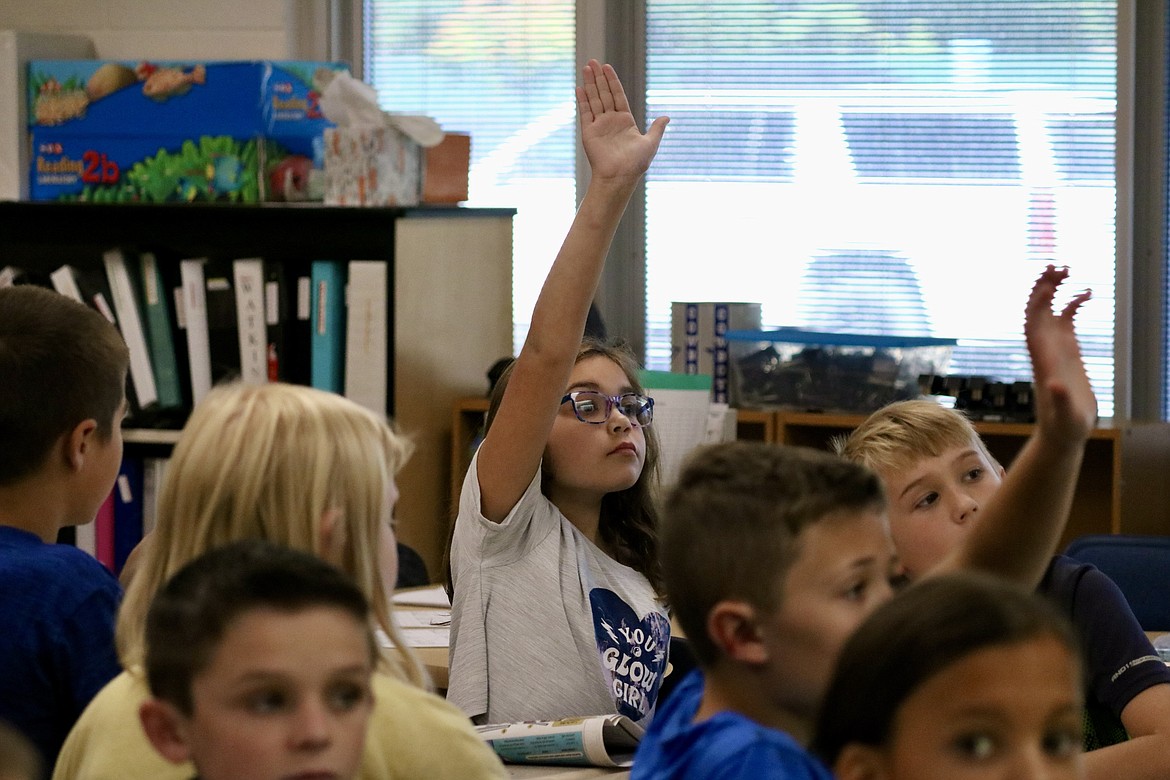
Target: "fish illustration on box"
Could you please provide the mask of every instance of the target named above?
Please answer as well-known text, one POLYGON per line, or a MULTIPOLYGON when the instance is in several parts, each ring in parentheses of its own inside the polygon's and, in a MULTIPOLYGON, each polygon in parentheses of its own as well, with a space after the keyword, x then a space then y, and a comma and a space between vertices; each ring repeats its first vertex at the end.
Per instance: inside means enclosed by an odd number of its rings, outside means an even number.
POLYGON ((202 64, 197 64, 189 69, 181 67, 161 67, 143 60, 136 68, 136 75, 143 83, 142 91, 145 96, 160 102, 172 97, 186 94, 193 85, 202 85, 206 83, 206 67, 202 64))

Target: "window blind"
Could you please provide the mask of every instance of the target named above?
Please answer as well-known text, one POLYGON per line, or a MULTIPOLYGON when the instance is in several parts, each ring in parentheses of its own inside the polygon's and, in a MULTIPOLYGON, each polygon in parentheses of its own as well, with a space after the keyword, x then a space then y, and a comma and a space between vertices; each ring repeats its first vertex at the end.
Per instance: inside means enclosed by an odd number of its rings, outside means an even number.
POLYGON ((853 333, 957 337, 949 372, 1007 380, 1030 379, 1031 371, 1022 336, 1024 305, 1032 282, 1047 262, 1071 267, 1070 293, 1091 286, 1095 297, 1078 318, 1078 329, 1102 416, 1112 416, 1115 236, 1116 5, 1102 0, 891 1, 865 0, 849 3, 647 0, 647 115, 673 118, 646 185, 647 368, 669 369, 671 301, 752 301, 762 303, 764 326, 786 325, 853 333))
POLYGON ((470 132, 472 153, 467 206, 517 207, 514 224, 513 313, 516 350, 523 340, 539 288, 566 233, 575 208, 575 1, 565 0, 366 0, 364 7, 364 71, 384 110, 428 114, 447 131, 470 132))

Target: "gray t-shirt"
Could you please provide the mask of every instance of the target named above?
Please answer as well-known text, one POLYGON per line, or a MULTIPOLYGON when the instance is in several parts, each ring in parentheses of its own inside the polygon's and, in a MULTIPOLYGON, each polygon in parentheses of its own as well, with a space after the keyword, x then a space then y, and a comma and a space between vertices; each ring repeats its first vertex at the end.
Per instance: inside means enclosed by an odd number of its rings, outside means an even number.
POLYGON ((463 485, 452 544, 451 563, 454 584, 448 698, 478 723, 494 723, 619 713, 646 724, 651 717, 666 667, 670 632, 668 616, 645 576, 611 558, 579 532, 541 492, 539 471, 515 507, 500 524, 483 517, 476 461, 474 457, 463 485))

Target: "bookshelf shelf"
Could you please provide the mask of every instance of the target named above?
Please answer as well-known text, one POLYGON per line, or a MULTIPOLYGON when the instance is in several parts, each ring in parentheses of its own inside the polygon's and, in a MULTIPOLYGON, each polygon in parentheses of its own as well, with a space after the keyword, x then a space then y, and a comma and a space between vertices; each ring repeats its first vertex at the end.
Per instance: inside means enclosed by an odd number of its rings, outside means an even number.
MULTIPOLYGON (((1170 531, 1170 526, 1149 524, 1132 516, 1128 523, 1122 521, 1123 449, 1127 442, 1128 428, 1111 420, 1102 420, 1089 438, 1064 536, 1059 546, 1061 550, 1073 539, 1088 533, 1164 533, 1170 531)), ((847 434, 867 418, 864 414, 827 414, 760 409, 756 414, 772 414, 775 433, 770 441, 823 449, 831 448, 833 437, 847 434)), ((976 421, 975 427, 993 456, 1007 469, 1033 432, 1032 423, 976 421)))
MULTIPOLYGON (((1103 418, 1091 434, 1087 444, 1069 520, 1059 550, 1077 536, 1101 533, 1125 533, 1170 535, 1170 487, 1164 477, 1170 464, 1170 423, 1127 423, 1103 418)), ((737 438, 828 449, 833 436, 846 434, 865 419, 864 415, 812 413, 776 410, 738 409, 737 414, 737 438)), ((487 407, 486 398, 470 397, 457 399, 452 409, 451 475, 448 522, 453 521, 462 483, 487 407)), ((994 457, 1008 467, 1033 431, 1032 424, 979 421, 974 424, 994 457)))
MULTIPOLYGON (((454 400, 479 391, 492 360, 512 352, 511 293, 512 225, 515 209, 449 207, 336 207, 317 204, 113 204, 0 201, 0 266, 17 266, 36 281, 65 264, 102 269, 102 252, 111 248, 153 252, 161 266, 176 267, 181 258, 202 257, 230 260, 248 257, 271 259, 303 271, 316 259, 388 261, 388 315, 387 409, 400 429, 414 440, 416 452, 399 477, 398 529, 401 540, 420 551, 432 576, 438 572, 445 539, 450 408, 454 400)), ((177 431, 130 429, 126 431, 127 453, 166 454, 177 439, 177 431)))

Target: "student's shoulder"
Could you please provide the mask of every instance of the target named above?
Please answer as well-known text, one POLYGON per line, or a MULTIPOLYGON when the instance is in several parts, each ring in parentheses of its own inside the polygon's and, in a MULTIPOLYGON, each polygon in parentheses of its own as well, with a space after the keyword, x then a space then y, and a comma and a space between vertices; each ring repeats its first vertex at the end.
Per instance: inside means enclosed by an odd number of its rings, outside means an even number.
POLYGON ((58 591, 75 593, 96 590, 121 591, 115 576, 92 556, 80 549, 68 544, 46 544, 28 532, 7 526, 0 526, 0 574, 6 582, 24 582, 30 587, 44 587, 49 593, 58 591))
POLYGON ((52 780, 180 780, 192 777, 193 767, 189 764, 174 765, 162 758, 147 741, 138 720, 138 708, 150 695, 142 675, 123 672, 112 680, 91 700, 70 732, 55 765, 52 780))
POLYGON ((785 780, 832 780, 828 770, 788 734, 762 725, 738 713, 724 712, 700 722, 675 723, 663 729, 652 724, 637 754, 631 777, 640 780, 742 779, 785 780))
POLYGON ((711 744, 705 764, 715 773, 708 776, 726 778, 760 778, 764 780, 831 780, 831 776, 821 763, 786 733, 769 728, 739 715, 737 723, 729 725, 711 744))
POLYGON ((1111 610, 1124 605, 1129 613, 1128 605, 1121 591, 1111 578, 1092 564, 1081 562, 1064 555, 1056 555, 1053 559, 1041 582, 1038 590, 1052 598, 1069 609, 1075 620, 1077 614, 1100 609, 1111 610))
POLYGON ((457 707, 439 696, 382 673, 376 673, 373 679, 374 705, 360 778, 409 777, 425 777, 443 780, 469 777, 506 778, 504 767, 496 755, 478 735, 470 721, 457 707))

